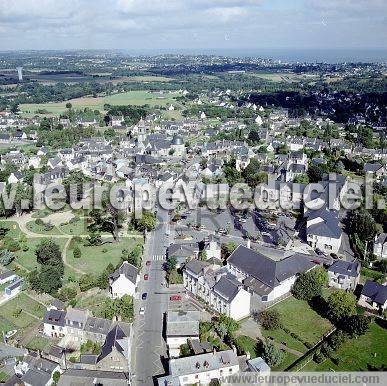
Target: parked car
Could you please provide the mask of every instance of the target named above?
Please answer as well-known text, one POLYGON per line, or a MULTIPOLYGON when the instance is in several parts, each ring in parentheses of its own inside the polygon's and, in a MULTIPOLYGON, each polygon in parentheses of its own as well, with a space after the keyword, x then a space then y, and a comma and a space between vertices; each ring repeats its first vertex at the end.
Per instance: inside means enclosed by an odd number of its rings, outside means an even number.
POLYGON ((142 300, 146 300, 147 298, 147 293, 143 293, 142 296, 142 300))
POLYGON ((145 308, 143 307, 142 306, 139 310, 139 315, 144 315, 145 313, 145 308))
POLYGON ((171 297, 170 295, 170 300, 173 301, 180 301, 181 299, 181 295, 172 295, 171 297))
POLYGON ((151 261, 149 260, 147 261, 146 262, 146 266, 150 266, 151 265, 151 261))
POLYGON ((144 280, 148 280, 149 279, 149 275, 147 274, 144 275, 144 280))

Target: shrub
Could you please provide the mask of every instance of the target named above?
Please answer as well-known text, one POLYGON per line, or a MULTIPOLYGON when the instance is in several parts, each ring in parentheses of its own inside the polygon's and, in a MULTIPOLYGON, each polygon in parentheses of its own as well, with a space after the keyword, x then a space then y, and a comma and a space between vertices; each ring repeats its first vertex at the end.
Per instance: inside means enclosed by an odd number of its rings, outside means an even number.
POLYGON ((35 224, 38 226, 43 226, 45 224, 43 220, 39 218, 35 220, 35 224))
POLYGON ((273 330, 278 329, 282 327, 281 316, 277 310, 273 309, 274 310, 270 310, 262 311, 259 315, 259 320, 262 327, 266 330, 273 330))
POLYGON ((268 343, 264 345, 262 357, 270 367, 274 367, 277 366, 283 361, 284 357, 284 353, 271 342, 268 343))
POLYGON ((4 265, 4 266, 8 265, 14 260, 15 256, 13 252, 6 250, 1 250, 0 253, 0 264, 4 265))
POLYGON ((73 250, 73 254, 74 258, 81 258, 81 254, 82 256, 80 248, 77 246, 75 246, 73 250))
POLYGON ((6 249, 7 249, 12 252, 14 252, 19 251, 21 247, 20 248, 20 243, 18 241, 11 239, 7 239, 4 245, 5 245, 6 249))
POLYGON ((314 361, 319 364, 323 362, 326 358, 322 352, 320 351, 318 351, 314 354, 313 359, 314 361))

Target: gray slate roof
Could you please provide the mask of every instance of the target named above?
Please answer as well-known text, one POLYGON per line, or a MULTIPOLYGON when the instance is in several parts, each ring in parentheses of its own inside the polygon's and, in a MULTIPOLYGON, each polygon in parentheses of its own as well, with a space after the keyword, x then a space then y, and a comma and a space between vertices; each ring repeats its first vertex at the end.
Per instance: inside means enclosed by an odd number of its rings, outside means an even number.
POLYGON ((336 260, 328 269, 328 271, 333 273, 352 277, 356 277, 359 275, 360 263, 358 262, 349 262, 341 260, 336 260))

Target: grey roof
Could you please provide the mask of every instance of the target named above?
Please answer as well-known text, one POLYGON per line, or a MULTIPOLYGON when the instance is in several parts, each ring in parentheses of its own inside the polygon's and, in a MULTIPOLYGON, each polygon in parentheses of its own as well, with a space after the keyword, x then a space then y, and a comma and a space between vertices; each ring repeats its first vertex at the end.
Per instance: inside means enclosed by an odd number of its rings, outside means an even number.
POLYGON ((124 261, 120 267, 112 274, 111 274, 109 278, 113 280, 115 280, 122 274, 129 280, 133 283, 135 284, 137 280, 138 273, 138 269, 134 266, 126 261, 124 261))
POLYGON ((172 140, 172 143, 170 144, 175 145, 182 145, 184 143, 182 138, 179 136, 174 136, 172 140))
POLYGON ((259 252, 241 245, 239 245, 228 259, 228 263, 238 268, 247 275, 253 277, 269 287, 273 288, 277 286, 285 280, 299 273, 306 272, 316 265, 310 261, 310 256, 298 253, 295 253, 279 261, 275 261, 259 252))
POLYGON ((365 163, 364 166, 364 171, 367 172, 372 172, 370 173, 376 172, 384 166, 379 163, 375 163, 373 164, 369 163, 365 163))
POLYGON ((379 244, 383 244, 387 242, 387 233, 382 233, 376 238, 375 243, 379 244))
POLYGON ((387 286, 379 284, 370 280, 367 280, 362 290, 361 294, 368 297, 373 301, 381 305, 385 305, 384 304, 387 300, 387 286))
POLYGON ((6 271, 0 274, 0 281, 4 280, 11 277, 16 274, 12 271, 8 270, 9 271, 6 271))
POLYGON ((352 277, 356 277, 359 276, 360 263, 358 262, 349 262, 341 260, 336 260, 328 269, 329 272, 332 272, 338 274, 352 277))
POLYGON ((203 272, 205 268, 209 266, 209 264, 205 262, 197 260, 198 259, 194 259, 190 261, 185 265, 185 269, 186 269, 197 275, 198 275, 203 272))
POLYGON ((49 374, 44 371, 33 369, 29 369, 21 378, 21 380, 27 384, 35 386, 45 386, 49 381, 51 377, 51 374, 49 374))
POLYGON ((52 309, 46 312, 44 318, 43 322, 49 324, 55 325, 63 327, 65 323, 64 319, 65 319, 66 312, 64 311, 52 309))
POLYGON ((198 243, 174 243, 176 244, 171 244, 168 248, 168 256, 191 257, 195 256, 199 251, 199 248, 198 243))
POLYGON ((98 359, 98 355, 96 354, 82 354, 80 357, 80 363, 87 364, 96 364, 98 359))
POLYGON ((69 322, 72 322, 75 327, 79 326, 79 327, 83 326, 86 322, 88 315, 86 311, 84 310, 73 308, 68 308, 65 317, 65 323, 69 325, 72 324, 69 322))
POLYGON ((123 386, 128 384, 128 374, 122 372, 104 371, 83 370, 69 369, 62 374, 58 383, 58 386, 66 386, 70 385, 85 386, 89 386, 99 384, 106 386, 123 386))
POLYGON ((123 343, 124 339, 128 337, 121 327, 117 324, 110 330, 106 337, 105 343, 102 347, 102 351, 98 358, 98 362, 104 358, 112 352, 113 348, 117 349, 121 354, 125 356, 126 350, 125 346, 123 348, 123 343))
POLYGON ((84 329, 86 331, 99 334, 107 335, 110 329, 112 323, 110 320, 99 318, 93 317, 89 317, 86 322, 84 329))
POLYGON ((225 300, 230 303, 235 297, 238 293, 242 284, 236 280, 235 276, 234 276, 230 274, 220 278, 214 286, 213 289, 214 292, 219 295, 225 300))
POLYGON ((326 209, 326 207, 322 207, 321 209, 316 210, 312 210, 307 213, 307 221, 310 221, 319 218, 323 220, 307 227, 307 233, 319 236, 329 237, 338 239, 341 235, 342 231, 339 225, 339 220, 335 212, 326 209))
POLYGON ((11 282, 13 283, 9 285, 5 288, 11 291, 22 286, 24 282, 23 283, 23 279, 19 278, 20 279, 15 279, 15 281, 11 282))
POLYGON ((262 357, 257 357, 247 361, 248 364, 250 369, 253 371, 258 372, 265 372, 270 371, 270 367, 269 366, 262 357))
POLYGON ((190 337, 195 336, 199 336, 199 331, 200 311, 183 311, 181 310, 177 311, 168 311, 167 318, 166 337, 179 336, 185 336, 190 337))
POLYGON ((29 364, 29 368, 34 368, 32 369, 43 371, 50 374, 56 369, 58 365, 57 363, 41 357, 36 353, 32 353, 30 354, 25 356, 23 361, 29 364))

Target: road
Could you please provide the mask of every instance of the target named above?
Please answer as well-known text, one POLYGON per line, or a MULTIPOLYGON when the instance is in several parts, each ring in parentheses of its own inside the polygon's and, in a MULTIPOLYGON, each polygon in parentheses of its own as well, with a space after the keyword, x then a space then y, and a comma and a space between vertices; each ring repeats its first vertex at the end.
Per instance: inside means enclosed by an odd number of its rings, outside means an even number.
POLYGON ((158 225, 155 230, 148 234, 144 250, 143 267, 141 274, 141 280, 138 286, 138 298, 135 302, 135 321, 133 325, 132 366, 132 377, 134 385, 153 385, 153 377, 159 375, 164 374, 163 360, 166 356, 166 347, 165 342, 162 336, 163 324, 163 317, 168 308, 169 297, 171 293, 165 286, 165 273, 162 267, 165 261, 166 247, 170 236, 166 235, 170 217, 167 210, 158 209, 158 225), (139 315, 139 307, 145 307, 145 315, 139 315), (148 294, 146 301, 141 299, 143 292, 148 294), (144 280, 144 274, 149 274, 149 280, 144 280), (147 267, 145 262, 151 260, 151 265, 147 267))

